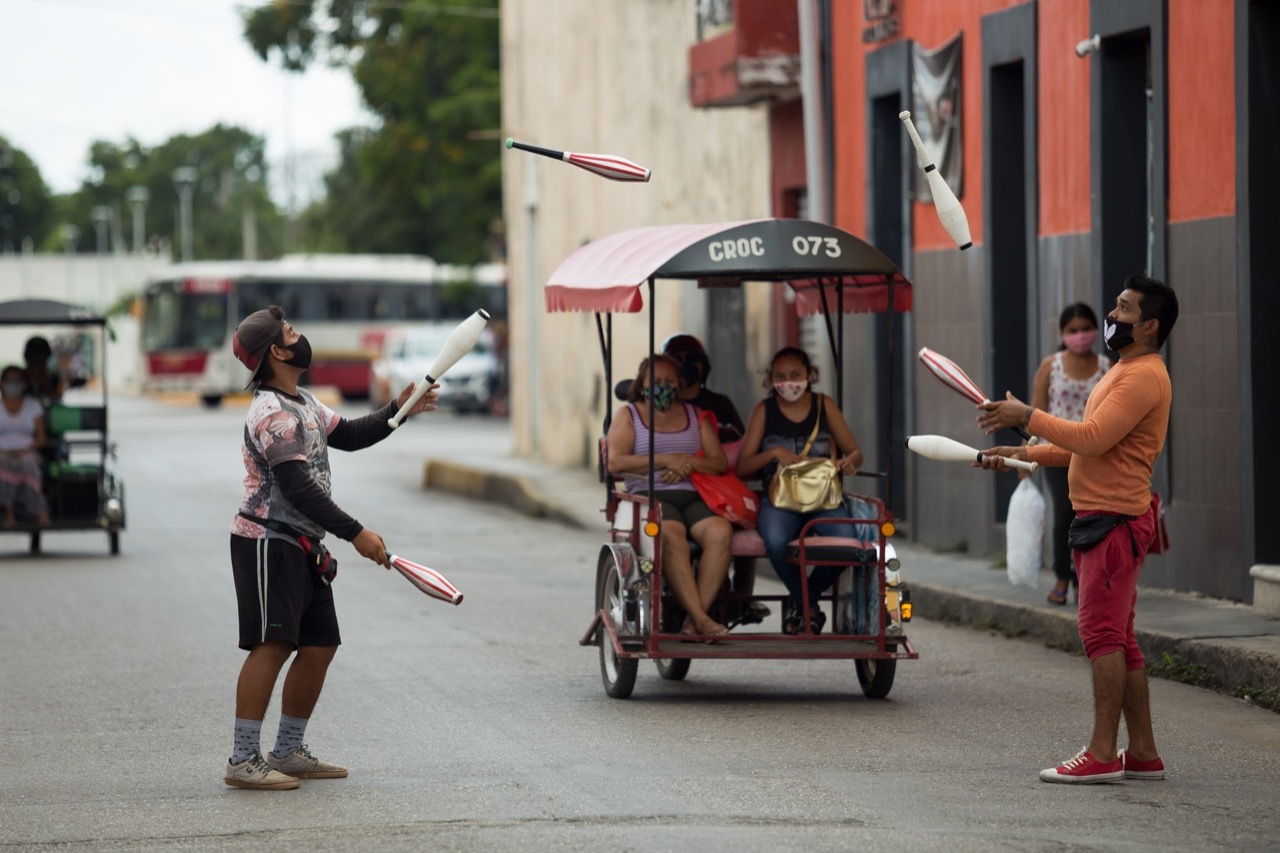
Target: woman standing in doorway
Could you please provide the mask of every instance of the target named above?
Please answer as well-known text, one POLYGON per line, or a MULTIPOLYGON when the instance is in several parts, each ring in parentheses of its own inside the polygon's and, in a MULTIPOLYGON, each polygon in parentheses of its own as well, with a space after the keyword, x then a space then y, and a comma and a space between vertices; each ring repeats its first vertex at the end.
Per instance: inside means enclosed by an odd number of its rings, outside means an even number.
MULTIPOLYGON (((1034 376, 1032 406, 1057 417, 1078 422, 1083 420, 1085 403, 1092 389, 1112 365, 1110 359, 1095 352, 1099 325, 1094 311, 1086 303, 1073 303, 1062 310, 1059 320, 1061 343, 1057 351, 1043 360, 1034 376)), ((1045 467, 1044 473, 1053 502, 1053 569, 1057 582, 1046 598, 1050 604, 1063 605, 1067 604, 1069 588, 1078 585, 1066 536, 1074 514, 1068 496, 1067 467, 1045 467)))

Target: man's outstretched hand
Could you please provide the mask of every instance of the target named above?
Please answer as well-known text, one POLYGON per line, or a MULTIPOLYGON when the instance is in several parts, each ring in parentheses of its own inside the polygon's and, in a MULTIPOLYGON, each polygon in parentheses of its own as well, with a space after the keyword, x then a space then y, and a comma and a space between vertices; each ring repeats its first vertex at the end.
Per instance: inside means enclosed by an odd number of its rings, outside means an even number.
POLYGON ((1002 401, 991 401, 977 405, 981 413, 977 417, 978 424, 989 436, 1001 428, 1025 428, 1033 411, 1032 407, 1019 400, 1010 392, 1006 392, 1006 399, 1002 401))

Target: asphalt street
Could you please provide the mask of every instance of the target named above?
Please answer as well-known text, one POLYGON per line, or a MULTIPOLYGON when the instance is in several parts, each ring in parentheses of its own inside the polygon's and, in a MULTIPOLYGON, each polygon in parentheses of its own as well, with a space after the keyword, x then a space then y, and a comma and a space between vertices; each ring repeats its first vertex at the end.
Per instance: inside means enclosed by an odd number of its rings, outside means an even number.
MULTIPOLYGON (((358 454, 334 454, 335 498, 398 552, 444 572, 467 596, 458 608, 426 597, 339 542, 338 602, 344 640, 306 739, 317 754, 351 767, 349 779, 305 782, 298 792, 249 792, 227 788, 220 777, 230 747, 234 681, 244 654, 237 649, 226 532, 240 496, 242 405, 210 410, 123 397, 111 409, 130 519, 119 557, 110 557, 103 533, 47 534, 43 556, 28 556, 25 537, 0 536, 0 847, 9 849, 240 850, 272 845, 319 850, 848 850, 1274 850, 1280 838, 1280 717, 1228 697, 1169 681, 1151 682, 1157 734, 1170 775, 1166 781, 1075 787, 1042 784, 1035 774, 1080 749, 1092 714, 1086 661, 1037 643, 917 618, 910 630, 921 659, 902 662, 889 699, 864 699, 849 662, 696 661, 686 682, 663 682, 645 665, 632 700, 611 700, 600 686, 595 649, 577 645, 593 613, 594 569, 601 535, 422 487, 425 460, 462 456, 507 427, 501 420, 435 415, 413 420, 384 443, 358 454)), ((263 730, 269 744, 279 711, 278 692, 263 730)))

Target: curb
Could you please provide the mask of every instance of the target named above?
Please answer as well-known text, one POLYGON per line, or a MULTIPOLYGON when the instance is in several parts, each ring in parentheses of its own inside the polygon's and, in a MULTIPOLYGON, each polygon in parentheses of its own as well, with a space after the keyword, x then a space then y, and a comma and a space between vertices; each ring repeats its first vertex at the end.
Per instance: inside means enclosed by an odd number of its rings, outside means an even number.
POLYGON ((427 489, 438 489, 475 500, 501 504, 534 518, 549 520, 579 529, 585 529, 581 522, 571 515, 547 502, 525 478, 518 475, 482 470, 466 465, 443 460, 427 460, 424 470, 423 487, 427 489))
MULTIPOLYGON (((915 615, 932 620, 985 627, 1008 636, 1041 640, 1049 647, 1084 656, 1074 616, 999 601, 917 581, 907 581, 913 592, 915 615)), ((1193 667, 1200 667, 1217 688, 1234 695, 1244 695, 1280 685, 1280 662, 1274 655, 1250 649, 1244 644, 1229 641, 1187 638, 1162 632, 1135 628, 1135 635, 1147 661, 1148 670, 1160 664, 1166 655, 1193 667)))

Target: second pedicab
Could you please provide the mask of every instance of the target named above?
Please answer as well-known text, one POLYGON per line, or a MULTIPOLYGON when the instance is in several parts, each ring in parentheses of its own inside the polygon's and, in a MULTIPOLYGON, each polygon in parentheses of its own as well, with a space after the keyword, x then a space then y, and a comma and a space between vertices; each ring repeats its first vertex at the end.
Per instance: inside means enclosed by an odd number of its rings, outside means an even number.
MULTIPOLYGON (((684 679, 694 659, 852 659, 864 695, 883 699, 891 690, 898 660, 919 657, 904 629, 910 618, 909 589, 895 582, 899 566, 893 547, 892 482, 883 474, 858 472, 886 482, 886 498, 846 491, 844 498, 852 518, 810 520, 787 550, 806 586, 808 571, 817 566, 843 567, 838 580, 819 602, 832 610, 832 631, 822 635, 812 630, 806 605, 800 633, 787 634, 732 617, 748 611, 749 602, 783 602, 785 595, 743 595, 724 585, 712 613, 735 629, 711 643, 690 642, 679 632, 685 615, 664 581, 660 536, 661 508, 654 491, 654 456, 650 432, 647 495, 628 494, 602 461, 608 538, 598 554, 593 616, 580 644, 598 646, 602 681, 609 696, 627 699, 633 692, 641 659, 653 659, 664 680, 684 679), (847 524, 848 535, 836 537, 809 535, 814 525, 847 524)), ((607 386, 612 389, 613 314, 647 311, 651 382, 655 344, 654 308, 658 281, 673 286, 743 287, 785 281, 795 293, 795 306, 802 315, 822 315, 836 368, 837 402, 841 404, 845 313, 908 312, 912 301, 912 286, 889 258, 851 233, 822 223, 791 219, 765 219, 728 223, 642 227, 619 232, 581 246, 560 264, 546 284, 547 311, 594 312, 607 386)), ((754 529, 736 529, 731 544, 733 558, 764 557, 764 542, 754 529)), ((883 459, 892 471, 892 415, 889 411, 883 459)), ((892 331, 886 341, 892 366, 892 331)), ((612 416, 607 413, 603 431, 607 434, 612 416)), ((698 548, 690 542, 695 568, 698 548)))

